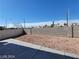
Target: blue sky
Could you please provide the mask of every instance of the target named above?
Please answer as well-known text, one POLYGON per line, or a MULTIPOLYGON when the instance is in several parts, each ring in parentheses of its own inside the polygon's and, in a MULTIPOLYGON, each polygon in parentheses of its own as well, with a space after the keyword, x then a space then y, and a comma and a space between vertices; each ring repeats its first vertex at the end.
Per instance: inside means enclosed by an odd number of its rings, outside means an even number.
POLYGON ((0 24, 5 24, 5 20, 7 20, 7 23, 22 23, 25 18, 27 23, 45 22, 54 20, 58 20, 58 21, 62 19, 66 20, 64 19, 66 19, 66 14, 68 7, 70 11, 70 19, 79 19, 79 0, 0 0, 0 24))

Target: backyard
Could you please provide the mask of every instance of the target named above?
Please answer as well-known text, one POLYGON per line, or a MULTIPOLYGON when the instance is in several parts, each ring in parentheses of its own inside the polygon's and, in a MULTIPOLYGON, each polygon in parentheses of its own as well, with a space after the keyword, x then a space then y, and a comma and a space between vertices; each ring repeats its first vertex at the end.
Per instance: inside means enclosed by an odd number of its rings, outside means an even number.
POLYGON ((54 49, 67 52, 77 54, 79 55, 79 38, 74 38, 60 37, 53 36, 45 35, 24 35, 22 36, 15 39, 17 39, 22 41, 31 43, 43 46, 54 49))

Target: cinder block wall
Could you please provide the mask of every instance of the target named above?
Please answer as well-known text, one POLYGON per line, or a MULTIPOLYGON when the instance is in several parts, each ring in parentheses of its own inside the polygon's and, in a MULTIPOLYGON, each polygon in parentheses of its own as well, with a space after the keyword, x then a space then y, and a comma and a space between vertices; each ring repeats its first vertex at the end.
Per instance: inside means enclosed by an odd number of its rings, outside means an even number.
POLYGON ((23 32, 23 29, 9 29, 7 30, 0 30, 0 40, 3 39, 11 37, 19 36, 19 35, 23 34, 24 30, 23 32))
POLYGON ((73 31, 74 37, 79 38, 79 27, 78 26, 74 26, 73 31))
MULTIPOLYGON (((72 28, 70 27, 56 27, 52 28, 32 28, 32 34, 36 34, 45 35, 57 36, 66 37, 72 37, 72 28)), ((75 38, 79 37, 79 27, 78 26, 74 26, 74 30, 73 31, 74 33, 73 34, 75 38)), ((30 29, 25 29, 25 32, 28 34, 30 34, 30 29)))
POLYGON ((58 36, 65 37, 69 37, 71 36, 67 34, 69 33, 70 35, 69 31, 70 32, 69 30, 71 29, 64 27, 55 27, 53 28, 36 28, 32 29, 32 34, 41 34, 45 35, 58 36))

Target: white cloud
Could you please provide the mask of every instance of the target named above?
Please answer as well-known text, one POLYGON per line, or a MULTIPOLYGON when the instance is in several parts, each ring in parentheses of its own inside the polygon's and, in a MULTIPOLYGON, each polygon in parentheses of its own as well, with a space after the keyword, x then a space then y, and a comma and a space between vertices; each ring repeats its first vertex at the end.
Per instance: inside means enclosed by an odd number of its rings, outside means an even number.
POLYGON ((16 28, 14 24, 7 24, 7 28, 16 28))
MULTIPOLYGON (((49 25, 53 23, 50 21, 47 22, 43 22, 35 23, 25 23, 26 27, 31 27, 40 26, 49 25)), ((23 22, 22 25, 24 25, 23 22)))
MULTIPOLYGON (((43 26, 47 24, 48 25, 52 24, 52 22, 50 21, 46 22, 42 22, 34 23, 25 23, 25 26, 28 27, 32 27, 33 26, 34 27, 39 26, 43 26)), ((69 20, 69 24, 74 23, 79 23, 79 19, 71 19, 73 20, 69 20)), ((61 25, 67 22, 65 21, 67 20, 59 20, 55 21, 55 24, 59 23, 61 25)), ((13 24, 8 24, 7 28, 8 27, 9 28, 13 27, 16 28, 17 27, 15 23, 15 25, 13 24)), ((18 26, 22 25, 23 27, 24 23, 22 23, 18 26)))
MULTIPOLYGON (((72 19, 68 21, 69 23, 70 24, 75 23, 79 23, 79 19, 72 19)), ((54 22, 56 23, 55 24, 59 23, 61 25, 67 22, 66 20, 58 20, 54 22)))

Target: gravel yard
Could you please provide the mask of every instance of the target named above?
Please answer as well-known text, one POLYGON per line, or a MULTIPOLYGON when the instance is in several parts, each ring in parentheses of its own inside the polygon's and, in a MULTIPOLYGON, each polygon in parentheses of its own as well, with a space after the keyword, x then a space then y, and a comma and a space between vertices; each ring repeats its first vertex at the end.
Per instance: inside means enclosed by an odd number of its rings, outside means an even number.
POLYGON ((52 36, 42 35, 23 35, 25 36, 21 36, 17 38, 16 39, 26 42, 27 42, 39 45, 47 47, 54 49, 57 49, 58 50, 67 52, 77 54, 79 55, 79 38, 73 38, 59 37, 52 36))

